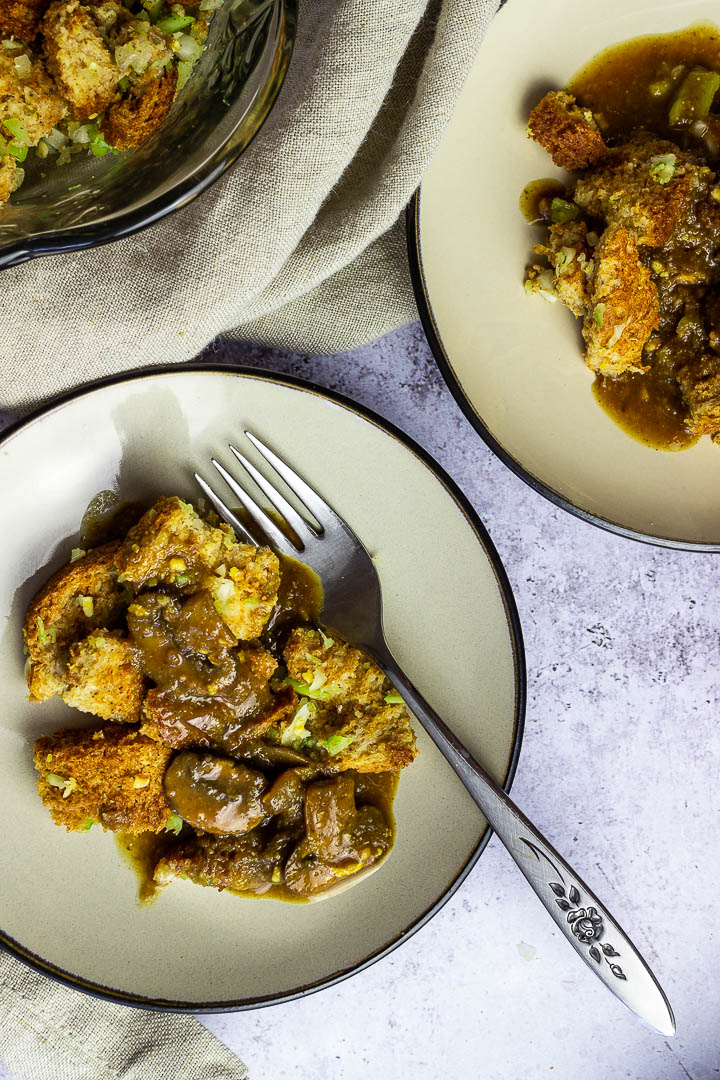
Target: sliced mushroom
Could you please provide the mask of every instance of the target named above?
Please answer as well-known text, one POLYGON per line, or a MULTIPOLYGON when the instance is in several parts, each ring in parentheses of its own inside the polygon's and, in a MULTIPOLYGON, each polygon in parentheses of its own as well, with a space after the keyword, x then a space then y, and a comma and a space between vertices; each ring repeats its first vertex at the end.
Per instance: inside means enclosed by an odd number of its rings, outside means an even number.
POLYGON ((196 829, 215 834, 235 834, 246 833, 262 822, 267 815, 262 800, 267 781, 263 775, 232 760, 209 754, 202 754, 186 751, 177 755, 165 773, 164 784, 166 796, 171 809, 196 829))
POLYGON ((354 783, 351 776, 343 774, 334 779, 315 783, 307 787, 305 797, 305 813, 306 835, 293 851, 285 867, 285 883, 289 889, 303 895, 313 895, 366 868, 379 860, 391 846, 391 831, 381 811, 375 805, 356 808, 354 783))

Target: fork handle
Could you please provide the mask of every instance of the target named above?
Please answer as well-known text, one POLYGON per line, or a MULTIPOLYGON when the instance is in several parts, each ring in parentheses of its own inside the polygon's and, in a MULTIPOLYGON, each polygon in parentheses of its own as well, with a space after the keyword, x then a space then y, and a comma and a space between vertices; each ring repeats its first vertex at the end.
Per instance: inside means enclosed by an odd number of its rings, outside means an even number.
POLYGON ((604 905, 461 743, 400 669, 384 640, 380 646, 364 648, 386 673, 435 744, 458 776, 569 943, 608 988, 643 1021, 664 1035, 675 1035, 675 1021, 667 998, 645 961, 604 905))

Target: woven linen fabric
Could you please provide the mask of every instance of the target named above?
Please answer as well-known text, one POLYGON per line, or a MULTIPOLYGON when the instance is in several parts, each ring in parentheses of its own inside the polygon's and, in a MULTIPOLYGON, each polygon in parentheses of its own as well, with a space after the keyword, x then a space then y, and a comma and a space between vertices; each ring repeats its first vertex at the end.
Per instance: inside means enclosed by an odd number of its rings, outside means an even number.
POLYGON ((188 1080, 249 1080, 245 1066, 199 1022, 192 1017, 147 1012, 104 1002, 50 980, 0 950, 0 1007, 3 1022, 0 1026, 0 1061, 16 1080, 188 1080))
POLYGON ((42 258, 1 272, 3 303, 0 307, 0 408, 20 411, 51 395, 91 379, 138 366, 190 359, 221 333, 318 354, 349 349, 417 318, 406 262, 402 214, 436 146, 499 0, 301 0, 295 49, 284 86, 266 124, 233 170, 195 202, 147 231, 102 248, 42 258))

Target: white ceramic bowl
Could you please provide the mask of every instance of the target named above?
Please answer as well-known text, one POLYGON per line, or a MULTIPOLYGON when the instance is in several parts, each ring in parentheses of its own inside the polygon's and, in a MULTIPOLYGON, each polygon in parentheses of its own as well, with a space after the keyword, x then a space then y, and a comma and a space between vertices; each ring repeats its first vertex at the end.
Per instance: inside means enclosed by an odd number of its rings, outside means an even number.
POLYGON ((529 111, 547 89, 564 87, 579 68, 606 47, 640 35, 674 31, 698 21, 719 22, 717 4, 705 0, 509 0, 492 22, 454 115, 409 214, 410 257, 420 314, 437 361, 454 395, 480 435, 510 468, 551 501, 591 522, 627 536, 667 546, 720 551, 720 449, 707 438, 678 454, 653 450, 630 438, 599 408, 591 393, 593 374, 583 365, 578 323, 568 310, 527 295, 523 287, 524 272, 542 230, 530 228, 519 211, 519 195, 531 179, 563 176, 543 150, 525 135, 529 111))
POLYGON ((430 740, 419 731, 420 756, 402 777, 396 802, 397 842, 387 862, 359 885, 321 904, 291 905, 240 898, 176 881, 148 909, 137 906, 137 881, 119 856, 110 833, 68 834, 53 824, 36 793, 31 744, 40 733, 92 720, 56 701, 30 705, 24 684, 21 627, 25 605, 47 576, 67 559, 83 512, 96 493, 112 489, 125 499, 150 501, 161 492, 197 496, 191 472, 250 427, 286 456, 346 518, 376 558, 384 592, 387 638, 410 676, 498 781, 509 783, 518 757, 524 712, 525 678, 521 636, 511 591, 491 542, 470 506, 439 468, 398 431, 343 399, 285 378, 222 367, 147 371, 96 385, 69 396, 7 433, 0 445, 1 520, 4 549, 0 570, 0 605, 7 618, 0 639, 0 751, 5 768, 0 793, 0 854, 4 883, 0 895, 0 942, 23 960, 82 989, 143 1007, 208 1010, 257 1006, 314 990, 348 975, 392 949, 438 909, 474 865, 489 835, 486 823, 430 740))

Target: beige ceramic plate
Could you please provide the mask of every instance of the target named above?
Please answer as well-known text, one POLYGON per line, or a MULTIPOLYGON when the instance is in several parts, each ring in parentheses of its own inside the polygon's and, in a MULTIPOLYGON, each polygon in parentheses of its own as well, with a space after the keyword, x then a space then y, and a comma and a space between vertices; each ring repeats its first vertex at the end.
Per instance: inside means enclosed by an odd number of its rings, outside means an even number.
POLYGON ((353 527, 376 558, 383 588, 388 639, 408 674, 498 780, 509 782, 517 760, 523 719, 525 682, 521 637, 509 585, 489 538, 468 504, 438 467, 398 432, 347 402, 291 381, 257 373, 208 368, 151 372, 102 384, 65 399, 12 431, 0 445, 3 557, 0 567, 0 606, 7 619, 0 640, 0 757, 4 769, 0 789, 1 941, 22 958, 79 987, 147 1007, 218 1009, 249 1007, 312 990, 351 973, 393 947, 439 908, 474 864, 489 834, 483 818, 427 737, 420 733, 420 756, 402 777, 396 802, 398 841, 387 862, 358 886, 322 904, 298 905, 238 898, 178 880, 148 909, 137 906, 135 876, 120 860, 112 837, 98 830, 74 836, 53 825, 37 796, 31 756, 33 738, 64 724, 90 722, 58 701, 32 705, 26 699, 20 631, 24 607, 46 576, 68 558, 83 510, 97 493, 108 488, 131 500, 150 500, 162 492, 196 496, 191 472, 249 426, 313 482, 353 527))
POLYGON ((642 34, 671 32, 700 20, 720 22, 716 2, 699 0, 509 0, 492 23, 453 118, 425 178, 411 213, 410 253, 419 307, 433 350, 452 391, 481 436, 511 469, 554 502, 594 523, 640 539, 670 546, 720 550, 720 450, 706 438, 691 449, 676 454, 652 450, 626 436, 597 405, 591 393, 592 375, 582 362, 577 324, 568 310, 524 294, 523 279, 531 248, 542 232, 527 225, 517 206, 522 188, 532 179, 563 175, 525 134, 528 112, 545 90, 564 86, 578 69, 603 48, 642 34))

